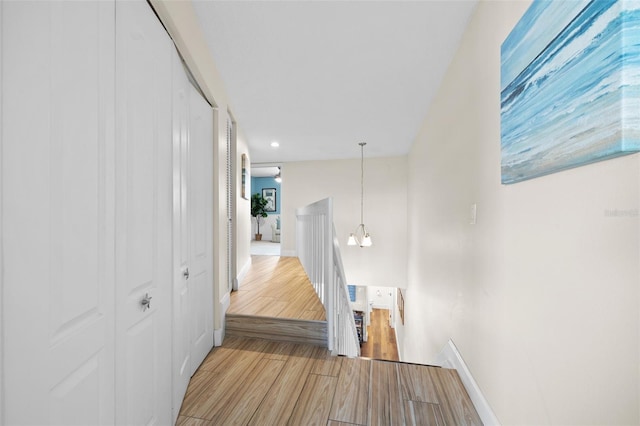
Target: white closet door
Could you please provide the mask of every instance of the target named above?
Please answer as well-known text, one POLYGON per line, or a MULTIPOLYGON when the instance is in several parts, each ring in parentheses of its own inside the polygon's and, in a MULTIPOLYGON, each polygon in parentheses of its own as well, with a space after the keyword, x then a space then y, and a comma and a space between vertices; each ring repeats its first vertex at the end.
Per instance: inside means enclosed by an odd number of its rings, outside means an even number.
POLYGON ((192 355, 191 375, 195 372, 213 346, 213 152, 213 110, 197 91, 190 85, 189 137, 190 141, 189 162, 189 188, 191 196, 189 202, 189 237, 190 251, 189 282, 191 299, 190 308, 191 317, 192 355))
POLYGON ((171 353, 172 241, 172 52, 173 46, 163 28, 146 2, 116 2, 116 192, 115 197, 116 219, 116 424, 129 425, 169 424, 171 420, 171 353), (150 308, 144 305, 144 299, 150 300, 150 308))
MULTIPOLYGON (((2 315, 4 303, 3 295, 4 279, 3 272, 0 273, 0 383, 5 383, 4 366, 5 368, 4 357, 4 328, 2 324, 5 320, 2 315)), ((2 127, 3 129, 2 120, 3 119, 2 108, 3 102, 0 99, 0 252, 1 253, 4 239, 2 221, 3 216, 2 203, 3 197, 2 186, 2 127)), ((3 42, 3 33, 2 29, 3 23, 3 6, 0 2, 0 93, 3 92, 2 84, 3 56, 2 50, 3 42)), ((4 388, 0 385, 0 424, 4 424, 2 419, 5 419, 4 404, 4 388)), ((4 270, 3 264, 4 260, 3 256, 0 254, 0 270, 4 270)))
POLYGON ((114 4, 102 2, 2 2, 2 143, 3 292, 4 388, 6 424, 114 424, 114 301, 113 212, 105 207, 112 204, 113 184, 114 4))
POLYGON ((191 346, 192 338, 190 334, 190 296, 187 276, 190 249, 188 227, 189 219, 188 210, 189 206, 188 199, 189 135, 189 82, 179 58, 175 53, 173 60, 173 164, 174 168, 173 179, 173 198, 174 206, 173 215, 174 242, 173 307, 173 418, 176 421, 191 375, 191 346))
POLYGON ((174 57, 173 77, 174 105, 173 115, 174 125, 173 139, 174 189, 174 285, 173 320, 174 344, 173 349, 174 359, 173 408, 176 419, 190 378, 213 346, 213 235, 213 110, 189 82, 177 53, 174 57))

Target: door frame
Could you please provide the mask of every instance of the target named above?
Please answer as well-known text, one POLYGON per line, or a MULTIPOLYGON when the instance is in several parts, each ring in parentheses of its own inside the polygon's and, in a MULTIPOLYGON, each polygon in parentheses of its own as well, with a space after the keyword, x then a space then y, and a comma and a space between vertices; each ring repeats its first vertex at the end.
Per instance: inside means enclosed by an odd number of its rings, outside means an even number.
MULTIPOLYGON (((6 323, 4 316, 4 309, 1 308, 4 306, 4 272, 4 261, 3 248, 0 246, 0 339, 0 426, 5 424, 4 410, 5 402, 5 393, 4 389, 5 385, 4 366, 4 326, 6 323)), ((3 219, 4 215, 3 204, 3 189, 4 183, 2 170, 3 156, 3 133, 1 129, 3 129, 3 103, 0 99, 0 244, 4 241, 3 226, 3 219)), ((3 76, 2 31, 0 31, 0 89, 3 85, 3 76)), ((3 12, 4 2, 0 1, 0 28, 2 27, 3 19, 3 12)))
POLYGON ((237 123, 231 111, 227 108, 227 113, 230 124, 230 129, 229 134, 230 140, 227 146, 229 150, 228 157, 229 178, 227 199, 229 204, 228 220, 231 222, 228 234, 229 241, 227 243, 230 249, 228 253, 229 258, 227 261, 229 266, 226 287, 229 292, 238 290, 239 286, 237 268, 237 203, 237 169, 236 165, 237 157, 237 123))

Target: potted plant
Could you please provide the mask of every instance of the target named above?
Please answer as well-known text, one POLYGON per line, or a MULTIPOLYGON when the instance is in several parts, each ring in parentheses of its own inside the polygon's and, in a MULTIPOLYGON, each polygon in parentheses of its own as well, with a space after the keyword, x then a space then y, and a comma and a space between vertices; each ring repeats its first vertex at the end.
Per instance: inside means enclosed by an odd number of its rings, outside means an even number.
POLYGON ((268 201, 260 195, 262 194, 256 193, 251 196, 251 216, 256 219, 257 228, 257 232, 255 235, 255 240, 260 242, 262 235, 260 232, 260 224, 261 218, 267 217, 266 206, 268 203, 268 201))

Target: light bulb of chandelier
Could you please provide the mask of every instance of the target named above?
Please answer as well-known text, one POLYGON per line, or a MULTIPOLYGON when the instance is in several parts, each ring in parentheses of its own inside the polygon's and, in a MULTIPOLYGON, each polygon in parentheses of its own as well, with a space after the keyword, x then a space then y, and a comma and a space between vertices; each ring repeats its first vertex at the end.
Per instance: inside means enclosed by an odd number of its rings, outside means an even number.
POLYGON ((372 244, 372 240, 369 234, 370 233, 366 233, 362 241, 361 247, 370 247, 372 244))
POLYGON ((347 245, 352 246, 357 245, 354 234, 352 233, 351 233, 348 240, 347 245))

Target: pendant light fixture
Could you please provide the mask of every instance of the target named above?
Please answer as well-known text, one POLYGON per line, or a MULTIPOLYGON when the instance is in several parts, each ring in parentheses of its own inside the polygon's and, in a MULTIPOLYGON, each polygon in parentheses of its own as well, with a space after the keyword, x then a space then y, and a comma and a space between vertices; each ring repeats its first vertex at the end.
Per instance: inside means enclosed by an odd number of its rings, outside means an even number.
POLYGON ((350 234, 347 244, 351 246, 357 245, 361 247, 368 247, 372 245, 371 237, 364 224, 363 216, 364 194, 364 146, 366 145, 365 141, 358 144, 361 148, 361 208, 360 223, 354 232, 350 234))

